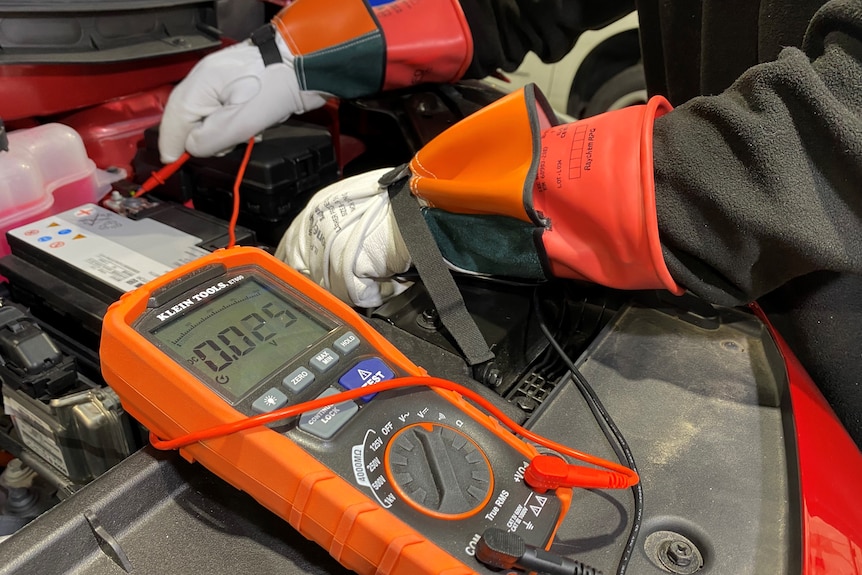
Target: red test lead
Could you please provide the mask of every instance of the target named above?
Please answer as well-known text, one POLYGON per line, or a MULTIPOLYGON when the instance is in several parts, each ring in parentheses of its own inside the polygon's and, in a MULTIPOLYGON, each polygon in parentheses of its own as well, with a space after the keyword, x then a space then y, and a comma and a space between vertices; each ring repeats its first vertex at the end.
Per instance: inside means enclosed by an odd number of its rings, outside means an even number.
POLYGON ((627 475, 619 472, 592 468, 570 464, 560 457, 549 455, 538 455, 532 459, 525 472, 524 481, 533 489, 540 492, 565 487, 594 488, 607 489, 621 489, 631 487, 637 483, 638 479, 636 474, 627 475))
POLYGON ((163 184, 171 176, 191 157, 186 151, 175 161, 152 173, 148 179, 144 182, 134 195, 134 197, 138 197, 153 190, 158 186, 163 184))

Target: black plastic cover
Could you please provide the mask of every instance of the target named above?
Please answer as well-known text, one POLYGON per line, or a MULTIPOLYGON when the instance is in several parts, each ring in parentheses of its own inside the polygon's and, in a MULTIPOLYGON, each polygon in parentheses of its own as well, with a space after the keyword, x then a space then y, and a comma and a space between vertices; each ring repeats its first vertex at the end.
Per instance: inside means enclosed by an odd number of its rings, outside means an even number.
MULTIPOLYGON (((690 318, 670 309, 662 311, 638 306, 624 308, 601 333, 576 363, 627 439, 639 469, 644 494, 643 523, 628 571, 640 575, 666 575, 669 571, 658 560, 662 541, 689 541, 704 561, 698 575, 757 574, 791 575, 801 573, 801 534, 795 436, 784 363, 764 325, 748 312, 718 308, 715 324, 704 328, 701 316, 690 318)), ((634 516, 632 491, 575 490, 569 515, 561 527, 551 551, 569 555, 607 573, 615 573, 634 516)), ((613 460, 617 458, 570 378, 559 386, 528 423, 531 430, 560 440, 566 445, 613 460)))
POLYGON ((16 307, 6 305, 0 308, 0 378, 3 384, 20 391, 35 399, 50 398, 68 389, 76 383, 77 372, 74 358, 63 354, 53 341, 40 327, 34 319, 16 307))
MULTIPOLYGON (((340 173, 330 133, 323 127, 291 120, 283 124, 266 130, 260 142, 255 144, 240 189, 240 208, 239 223, 255 231, 259 240, 269 245, 277 245, 287 227, 316 191, 339 179, 340 173)), ((155 196, 176 201, 193 200, 196 209, 226 220, 230 219, 233 208, 233 190, 235 179, 245 152, 245 146, 241 145, 225 156, 209 158, 192 158, 162 186, 152 192, 155 196)), ((158 129, 153 127, 145 132, 144 146, 133 159, 136 178, 141 181, 160 166, 158 148, 158 129)))
POLYGON ((38 2, 15 0, 0 0, 0 64, 53 64, 121 62, 215 48, 220 46, 220 35, 217 29, 215 2, 195 0, 158 1, 154 0, 114 0, 79 2, 71 0, 45 0, 38 2))

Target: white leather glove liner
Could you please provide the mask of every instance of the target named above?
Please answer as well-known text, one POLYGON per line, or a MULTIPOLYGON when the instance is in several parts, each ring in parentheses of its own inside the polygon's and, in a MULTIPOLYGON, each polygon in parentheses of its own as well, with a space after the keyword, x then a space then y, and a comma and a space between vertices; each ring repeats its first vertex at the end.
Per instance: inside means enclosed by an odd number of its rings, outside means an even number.
POLYGON ((343 301, 359 307, 375 307, 381 305, 386 299, 404 291, 410 284, 396 281, 391 276, 407 271, 411 264, 410 257, 394 218, 387 191, 378 185, 378 180, 391 169, 386 168, 354 176, 330 185, 317 193, 289 227, 276 250, 275 256, 311 278, 343 301))
POLYGON ((265 66, 258 47, 247 41, 222 49, 203 58, 171 93, 161 123, 159 141, 161 160, 166 164, 176 160, 185 150, 194 156, 205 157, 226 152, 269 127, 285 120, 290 116, 320 107, 326 102, 322 93, 300 90, 293 65, 294 58, 279 36, 276 41, 284 62, 265 66))

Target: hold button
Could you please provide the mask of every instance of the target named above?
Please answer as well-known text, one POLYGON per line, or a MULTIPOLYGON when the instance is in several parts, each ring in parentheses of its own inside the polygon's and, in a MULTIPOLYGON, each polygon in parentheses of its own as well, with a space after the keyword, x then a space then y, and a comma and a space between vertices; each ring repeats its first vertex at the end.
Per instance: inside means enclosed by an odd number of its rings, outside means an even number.
POLYGON ((360 340, 351 330, 342 335, 339 339, 334 342, 334 344, 343 355, 351 352, 359 346, 360 340))

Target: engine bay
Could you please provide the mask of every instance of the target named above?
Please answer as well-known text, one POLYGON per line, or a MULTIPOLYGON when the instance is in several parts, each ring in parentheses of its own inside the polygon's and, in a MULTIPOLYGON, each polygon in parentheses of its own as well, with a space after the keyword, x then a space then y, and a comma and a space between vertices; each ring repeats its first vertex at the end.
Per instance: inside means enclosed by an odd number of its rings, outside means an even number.
MULTIPOLYGON (((369 323, 430 374, 462 383, 484 394, 516 421, 565 445, 625 463, 626 453, 637 463, 642 480, 637 489, 612 492, 579 489, 549 551, 611 573, 625 556, 632 573, 797 573, 801 568, 800 490, 794 426, 785 363, 766 325, 750 310, 716 308, 691 296, 675 297, 655 292, 622 292, 575 282, 524 283, 501 278, 454 277, 465 303, 496 359, 477 368, 466 365, 419 278, 407 273, 410 288, 379 307, 361 311, 369 323), (553 347, 544 330, 558 341, 563 353, 553 347), (622 448, 614 429, 627 440, 622 448)), ((158 572, 235 572, 237 564, 255 565, 262 571, 336 573, 344 568, 253 500, 176 454, 148 448, 146 431, 130 417, 100 375, 98 351, 102 317, 112 301, 162 268, 134 263, 157 246, 170 255, 163 267, 226 246, 232 180, 241 150, 220 158, 191 162, 147 197, 129 195, 156 167, 154 130, 149 129, 131 165, 134 175, 114 181, 100 202, 83 204, 14 230, 9 236, 10 253, 0 260, 0 272, 6 279, 0 316, 4 417, 0 437, 0 448, 13 456, 1 480, 4 535, 16 534, 0 544, 0 573, 38 573, 47 555, 58 573, 158 572), (86 235, 88 240, 123 241, 125 250, 95 262, 90 256, 56 257, 52 243, 86 235)), ((345 175, 402 163, 435 134, 500 95, 478 84, 468 84, 399 92, 331 107, 267 132, 256 150, 243 191, 237 242, 270 250, 313 192, 345 175)))

